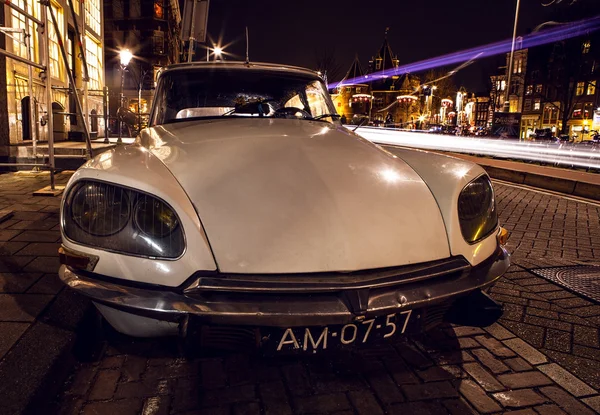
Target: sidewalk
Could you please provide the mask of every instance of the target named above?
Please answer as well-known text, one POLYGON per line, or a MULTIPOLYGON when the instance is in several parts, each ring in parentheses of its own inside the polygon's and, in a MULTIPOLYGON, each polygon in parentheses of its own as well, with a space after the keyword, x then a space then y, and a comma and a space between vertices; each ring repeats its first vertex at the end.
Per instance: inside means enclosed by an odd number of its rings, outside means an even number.
MULTIPOLYGON (((65 352, 69 351, 76 338, 75 332, 89 303, 64 288, 57 275, 59 263, 57 255, 60 239, 58 220, 60 197, 33 197, 32 192, 49 184, 49 173, 10 173, 0 174, 0 394, 1 398, 0 413, 20 413, 32 399, 45 389, 51 390, 52 380, 46 376, 65 363, 67 371, 69 366, 63 358, 65 352)), ((71 174, 56 174, 57 185, 64 185, 71 174)))

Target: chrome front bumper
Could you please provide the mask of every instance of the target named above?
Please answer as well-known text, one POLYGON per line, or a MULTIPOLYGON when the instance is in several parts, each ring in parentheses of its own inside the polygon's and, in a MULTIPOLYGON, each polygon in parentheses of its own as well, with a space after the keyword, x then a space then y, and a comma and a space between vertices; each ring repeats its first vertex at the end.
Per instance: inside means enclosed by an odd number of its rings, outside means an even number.
POLYGON ((298 327, 344 324, 394 312, 428 307, 453 300, 490 285, 503 275, 510 265, 509 253, 499 245, 497 252, 478 266, 472 267, 464 260, 454 259, 436 267, 420 265, 373 272, 363 278, 360 273, 352 273, 347 277, 340 273, 338 283, 331 277, 325 282, 302 283, 305 279, 300 278, 292 283, 292 276, 280 276, 289 282, 280 284, 277 276, 271 276, 269 284, 263 279, 250 276, 246 280, 235 276, 219 278, 219 274, 194 276, 188 284, 179 288, 147 286, 99 276, 62 265, 59 272, 61 280, 71 288, 98 303, 134 314, 159 320, 178 322, 191 314, 207 324, 247 326, 298 327))

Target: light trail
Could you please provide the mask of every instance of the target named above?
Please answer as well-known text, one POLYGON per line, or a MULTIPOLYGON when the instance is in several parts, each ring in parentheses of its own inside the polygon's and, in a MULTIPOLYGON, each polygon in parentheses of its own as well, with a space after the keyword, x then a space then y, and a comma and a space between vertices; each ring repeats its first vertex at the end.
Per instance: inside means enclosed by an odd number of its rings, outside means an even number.
MULTIPOLYGON (((406 73, 413 73, 435 68, 474 60, 506 53, 510 51, 512 39, 509 39, 444 55, 382 71, 369 74, 359 77, 332 83, 328 85, 329 89, 344 85, 351 85, 357 83, 367 83, 391 76, 402 75, 406 73)), ((523 36, 520 49, 524 49, 584 35, 600 29, 600 15, 591 18, 565 24, 554 28, 523 36)))
POLYGON ((356 133, 368 140, 380 144, 396 145, 428 150, 437 150, 523 160, 534 161, 565 166, 573 166, 600 169, 600 148, 590 147, 584 150, 575 145, 567 144, 545 144, 533 142, 521 142, 514 140, 508 140, 485 138, 463 137, 397 130, 377 127, 362 127, 357 129, 356 133))

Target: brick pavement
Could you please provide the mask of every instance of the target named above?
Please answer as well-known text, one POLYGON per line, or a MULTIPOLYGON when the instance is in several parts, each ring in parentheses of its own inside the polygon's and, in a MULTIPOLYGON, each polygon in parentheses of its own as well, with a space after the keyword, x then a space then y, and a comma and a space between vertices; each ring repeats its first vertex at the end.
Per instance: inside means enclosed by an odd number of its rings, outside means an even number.
MULTIPOLYGON (((0 398, 0 413, 13 413, 21 411, 34 397, 43 395, 42 390, 50 390, 48 375, 60 359, 61 352, 76 339, 76 329, 88 306, 88 302, 65 289, 58 278, 57 271, 58 261, 57 254, 60 238, 58 224, 59 198, 32 196, 32 192, 49 185, 49 175, 42 173, 34 174, 20 173, 16 174, 0 174, 0 398)), ((56 176, 57 184, 65 184, 70 174, 60 174, 56 176)))
MULTIPOLYGON (((345 414, 422 413, 432 414, 499 413, 512 410, 514 414, 592 414, 600 411, 600 359, 599 346, 600 306, 589 302, 529 272, 538 267, 598 263, 600 259, 600 207, 502 184, 495 184, 502 224, 512 232, 508 246, 513 253, 513 267, 491 291, 493 297, 505 304, 506 312, 500 321, 487 329, 447 326, 423 335, 380 346, 319 356, 263 358, 252 354, 217 353, 186 360, 179 357, 174 342, 169 339, 134 340, 105 329, 103 338, 94 344, 95 355, 79 362, 60 395, 44 407, 45 412, 97 414, 307 414, 311 413, 345 414)), ((13 243, 34 242, 24 231, 6 236, 13 249, 25 249, 13 243)), ((26 264, 16 261, 20 270, 33 262, 34 257, 26 264)))

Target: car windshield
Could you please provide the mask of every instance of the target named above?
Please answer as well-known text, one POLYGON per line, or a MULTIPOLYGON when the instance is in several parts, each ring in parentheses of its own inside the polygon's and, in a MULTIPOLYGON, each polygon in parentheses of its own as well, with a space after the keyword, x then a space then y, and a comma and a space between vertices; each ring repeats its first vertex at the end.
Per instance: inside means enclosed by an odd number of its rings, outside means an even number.
POLYGON ((333 104, 324 83, 316 76, 274 71, 262 71, 247 69, 211 69, 177 70, 168 71, 161 76, 157 90, 152 118, 152 126, 192 119, 219 117, 268 117, 289 118, 331 121, 337 117, 333 104))

